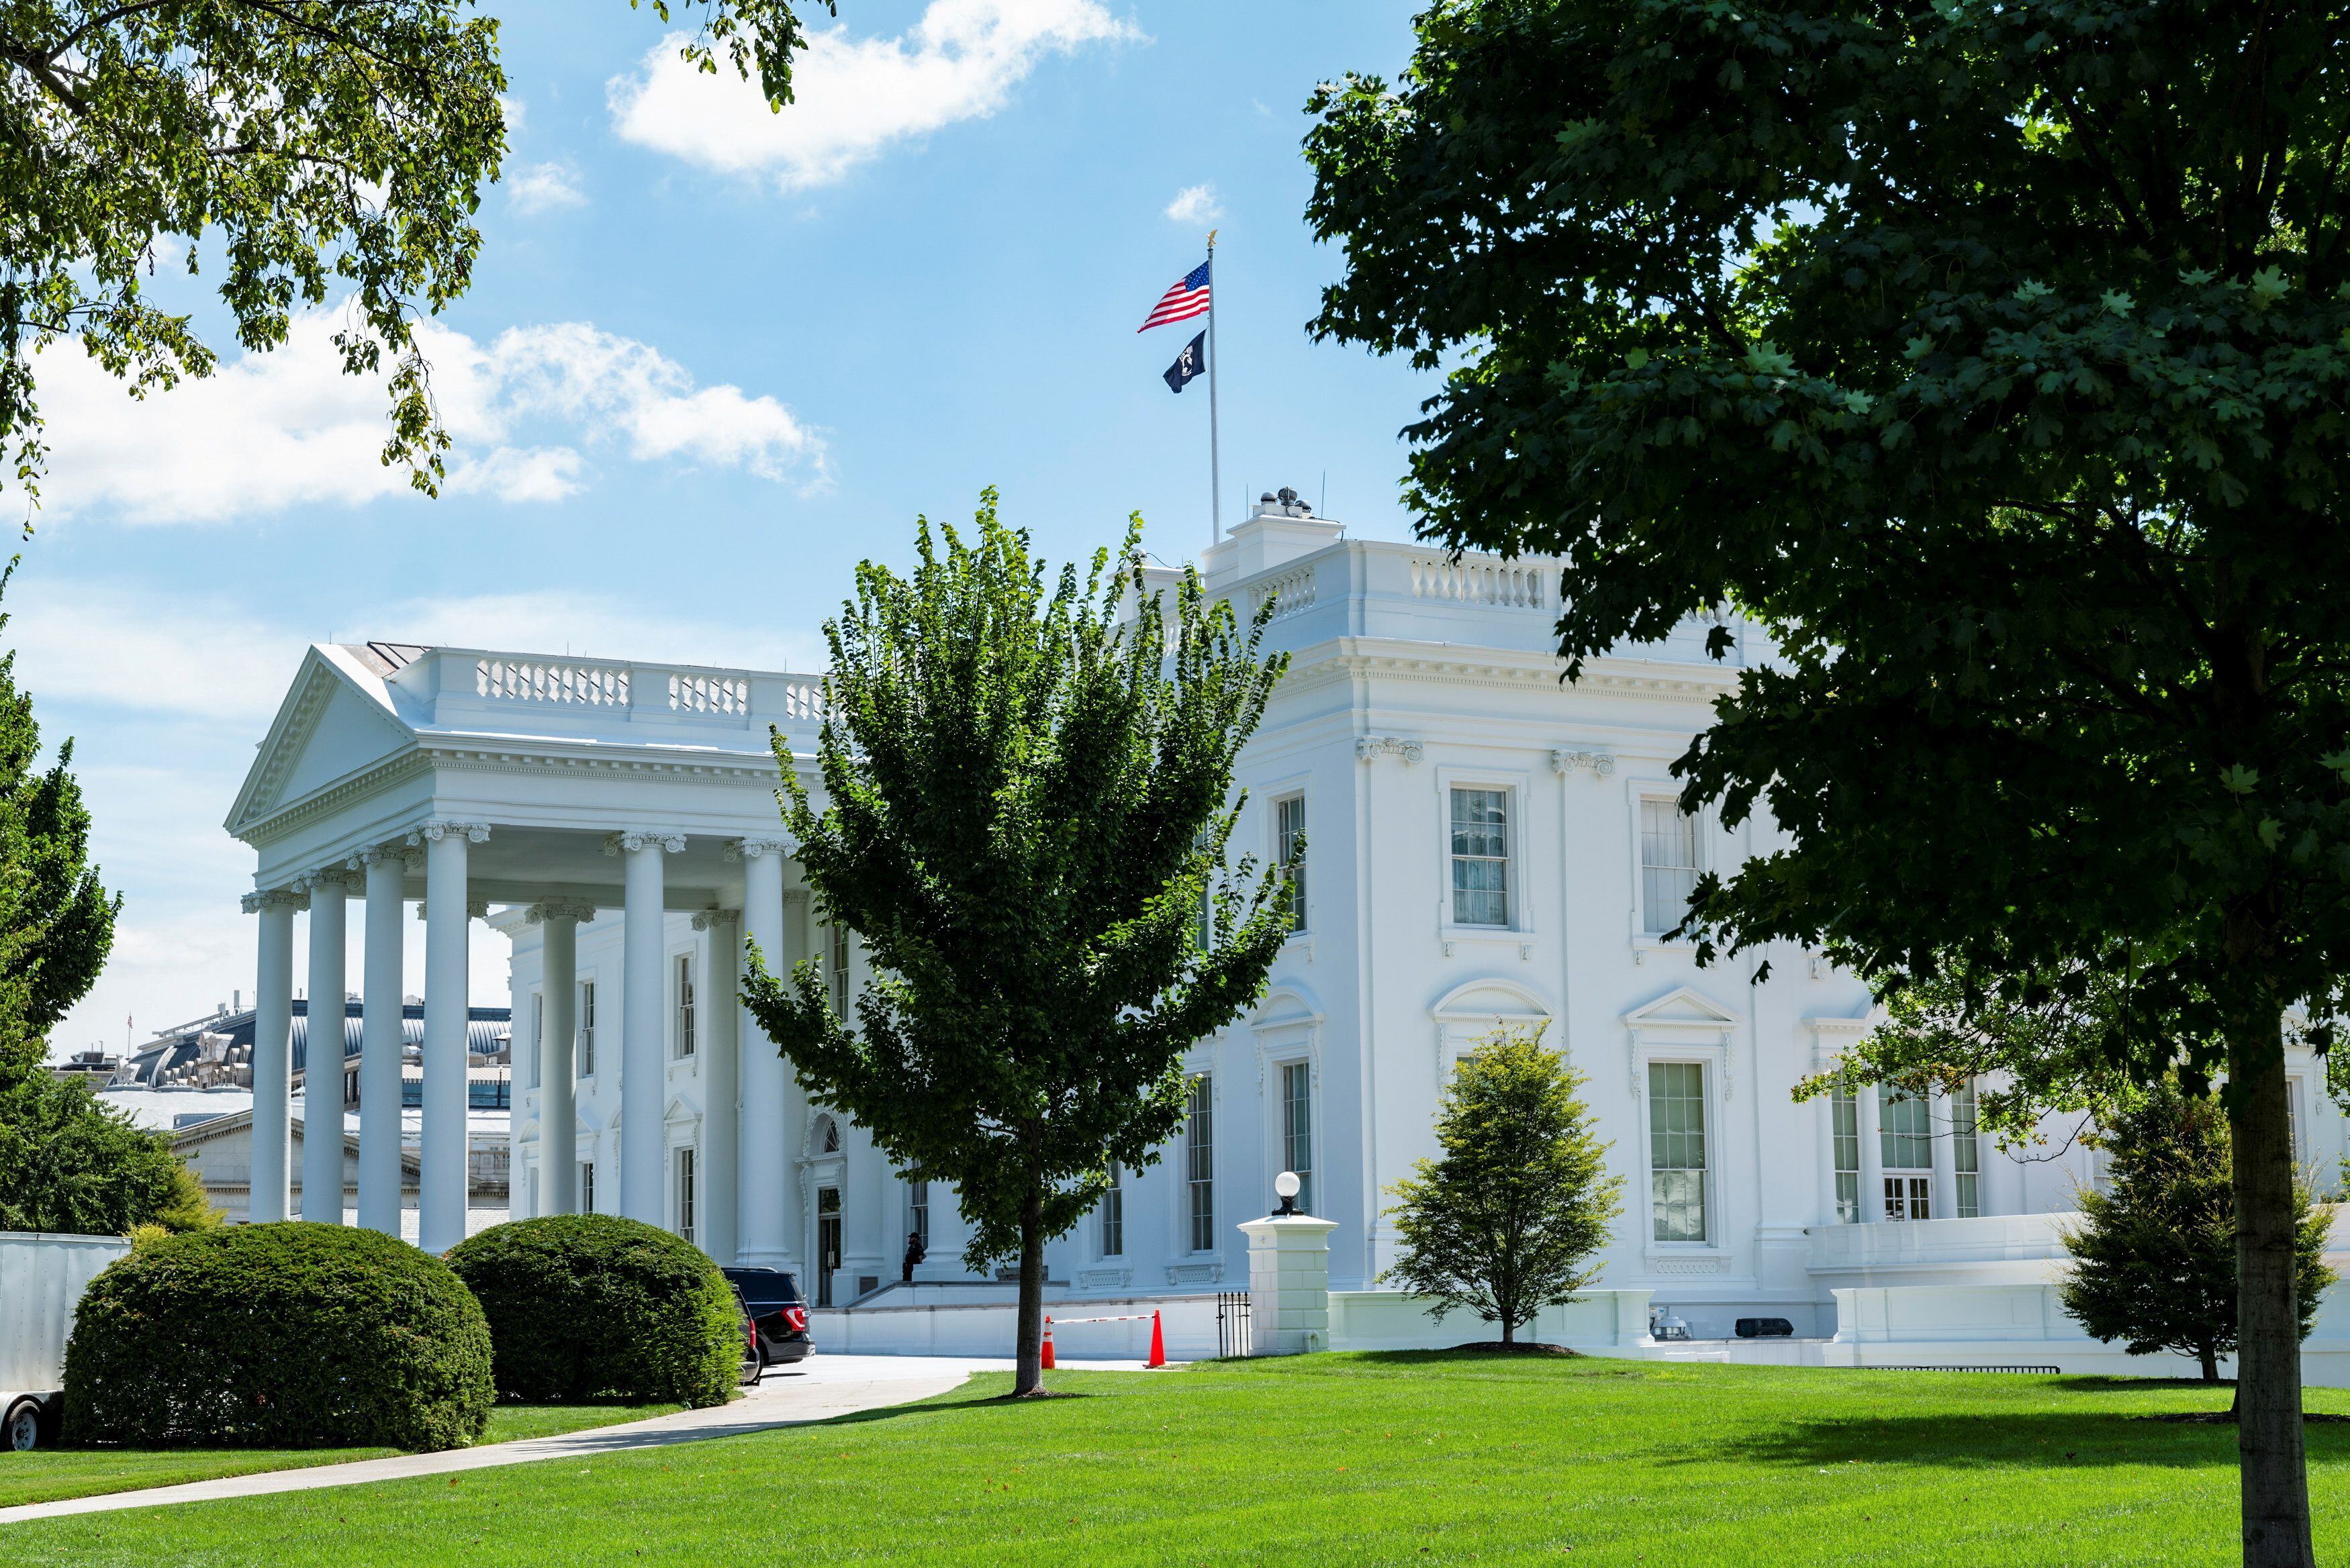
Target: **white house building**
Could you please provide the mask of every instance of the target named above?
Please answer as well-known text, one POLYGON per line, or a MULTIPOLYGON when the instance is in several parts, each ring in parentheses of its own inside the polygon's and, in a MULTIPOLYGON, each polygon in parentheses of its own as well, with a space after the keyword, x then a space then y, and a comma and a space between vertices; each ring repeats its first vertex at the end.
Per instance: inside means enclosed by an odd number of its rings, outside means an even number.
MULTIPOLYGON (((1346 538, 1337 524, 1271 503, 1205 555, 1208 586, 1246 615, 1274 601, 1270 639, 1293 662, 1241 764, 1243 846, 1277 860, 1308 836, 1298 923, 1254 1012, 1192 1051, 1193 1109, 1184 1133, 1046 1256, 1064 1296, 1159 1297, 1245 1288, 1249 1263, 1236 1223, 1265 1212, 1276 1172, 1298 1171, 1311 1212, 1337 1221, 1328 1264, 1333 1291, 1369 1290, 1394 1254, 1384 1190, 1434 1148, 1431 1111, 1456 1058, 1499 1024, 1539 1030, 1578 1067, 1627 1198, 1603 1283, 1648 1293, 1709 1337, 1741 1317, 1785 1317, 1800 1336, 1834 1333, 1838 1287, 2003 1285, 2045 1277, 2054 1212, 2095 1171, 2061 1127, 2030 1159, 2012 1159, 1970 1132, 1970 1100, 1790 1099, 1790 1085, 1832 1062, 1867 1025, 1864 985, 1798 950, 1749 953, 1705 968, 1667 938, 1697 875, 1768 849, 1770 828, 1683 817, 1669 768, 1760 641, 1735 619, 1727 664, 1703 656, 1705 627, 1595 661, 1568 687, 1552 648, 1557 566, 1346 538)), ((260 918, 252 1213, 285 1212, 291 920, 313 922, 308 995, 340 995, 345 909, 364 900, 358 1202, 361 1223, 397 1216, 398 1135, 379 1144, 370 1073, 397 1077, 403 907, 424 902, 421 1241, 438 1251, 464 1234, 467 921, 485 918, 513 939, 513 1211, 616 1210, 683 1232, 718 1258, 795 1269, 834 1306, 974 1298, 998 1286, 964 1277, 953 1197, 905 1182, 858 1127, 811 1103, 735 1002, 742 937, 785 963, 819 956, 846 995, 864 978, 857 943, 816 919, 775 806, 771 722, 808 759, 821 702, 819 676, 377 643, 310 649, 228 821, 259 857, 251 905, 260 918), (929 1241, 913 1293, 896 1283, 910 1231, 929 1241)), ((2345 1127, 2304 1052, 2291 1055, 2302 1158, 2333 1168, 2345 1127)))

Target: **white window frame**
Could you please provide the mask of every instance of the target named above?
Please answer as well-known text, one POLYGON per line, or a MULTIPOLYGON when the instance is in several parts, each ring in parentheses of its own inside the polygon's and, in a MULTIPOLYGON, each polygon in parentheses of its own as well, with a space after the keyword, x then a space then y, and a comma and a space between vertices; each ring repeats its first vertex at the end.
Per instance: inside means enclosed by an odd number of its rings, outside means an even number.
MULTIPOLYGON (((1284 782, 1278 794, 1267 801, 1265 816, 1268 840, 1267 862, 1277 868, 1285 867, 1288 836, 1282 826, 1283 808, 1294 803, 1299 807, 1303 820, 1300 830, 1310 837, 1312 818, 1308 793, 1302 784, 1293 784, 1284 782)), ((1299 894, 1295 906, 1295 923, 1289 935, 1295 937, 1310 937, 1313 930, 1311 897, 1315 880, 1309 868, 1302 868, 1299 877, 1299 894)))
POLYGON ((1127 1254, 1124 1233, 1126 1219, 1126 1185, 1124 1178, 1131 1173, 1124 1170, 1117 1160, 1108 1162, 1109 1185, 1097 1207, 1096 1231, 1096 1256, 1102 1261, 1123 1261, 1127 1254))
POLYGON ((1642 1162, 1641 1227, 1645 1247, 1653 1254, 1663 1256, 1721 1253, 1724 1218, 1719 1206, 1722 1119, 1719 1065, 1704 1054, 1659 1050, 1644 1057, 1639 1069, 1640 1124, 1642 1162), (1669 1241, 1656 1238, 1648 1204, 1653 1203, 1654 1161, 1653 1106, 1650 1103, 1650 1069, 1659 1066, 1697 1066, 1700 1078, 1700 1111, 1705 1159, 1700 1180, 1700 1204, 1705 1221, 1705 1235, 1698 1240, 1669 1241))
MULTIPOLYGON (((1626 781, 1626 818, 1627 825, 1625 862, 1628 879, 1628 934, 1638 960, 1651 952, 1694 953, 1697 944, 1686 939, 1669 940, 1648 929, 1642 847, 1644 803, 1653 800, 1677 805, 1681 785, 1669 777, 1632 777, 1626 781)), ((1715 868, 1716 819, 1710 805, 1693 817, 1698 877, 1715 868)))
POLYGON ((596 1213, 596 1161, 592 1155, 577 1160, 577 1199, 581 1213, 596 1213))
POLYGON ((691 983, 698 1000, 700 988, 697 956, 691 946, 671 950, 669 961, 669 1055, 671 1062, 682 1064, 698 1061, 700 1029, 695 1027, 691 1044, 687 1034, 689 1022, 686 1001, 681 986, 691 983))
POLYGON ((1730 1213, 1721 1175, 1730 1160, 1747 1157, 1731 1147, 1729 1135, 1734 1123, 1730 1110, 1737 1087, 1732 1072, 1731 1040, 1742 1023, 1735 1019, 1711 1021, 1652 1018, 1630 1023, 1629 1064, 1638 1108, 1634 1127, 1637 1142, 1633 1153, 1641 1182, 1638 1231, 1645 1261, 1711 1259, 1726 1268, 1732 1251, 1723 1239, 1752 1220, 1730 1213), (1705 1197, 1709 1240, 1701 1242, 1655 1241, 1646 1207, 1653 1164, 1648 1070, 1652 1063, 1695 1063, 1704 1067, 1706 1127, 1708 1139, 1705 1197))
POLYGON ((671 1153, 672 1212, 677 1235, 690 1242, 694 1242, 700 1185, 698 1151, 692 1144, 674 1147, 671 1153))
POLYGON ((529 994, 531 1027, 528 1067, 525 1083, 521 1086, 526 1090, 536 1090, 541 1086, 543 1068, 545 1007, 544 990, 533 990, 529 994))
POLYGON ((1222 1189, 1228 1172, 1230 1144, 1222 1123, 1221 1090, 1222 1075, 1212 1058, 1186 1063, 1186 1111, 1176 1133, 1174 1159, 1180 1177, 1171 1184, 1175 1208, 1174 1234, 1183 1244, 1171 1251, 1187 1260, 1221 1256, 1221 1221, 1224 1209, 1222 1189), (1193 1246, 1193 1181, 1191 1160, 1191 1086, 1203 1079, 1207 1085, 1206 1109, 1209 1118, 1208 1158, 1209 1232, 1211 1244, 1205 1249, 1193 1246))
POLYGON ((1522 772, 1444 765, 1435 769, 1439 935, 1449 958, 1455 944, 1485 942, 1524 947, 1538 928, 1532 915, 1528 874, 1528 813, 1533 794, 1530 775, 1522 772), (1505 797, 1504 843, 1508 888, 1508 924, 1498 926, 1458 923, 1454 918, 1452 831, 1452 792, 1456 789, 1500 791, 1505 797))
POLYGON ((578 979, 575 986, 575 1080, 591 1080, 596 1076, 597 978, 591 973, 578 979))

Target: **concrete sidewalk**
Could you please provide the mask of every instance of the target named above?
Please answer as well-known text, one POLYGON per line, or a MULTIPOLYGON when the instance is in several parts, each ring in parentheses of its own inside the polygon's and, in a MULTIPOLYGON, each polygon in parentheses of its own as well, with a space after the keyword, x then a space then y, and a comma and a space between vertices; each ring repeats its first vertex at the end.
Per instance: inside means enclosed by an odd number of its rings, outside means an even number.
MULTIPOLYGON (((321 1489, 673 1445, 807 1423, 913 1401, 952 1391, 975 1371, 1011 1369, 1009 1359, 879 1356, 818 1356, 793 1367, 771 1370, 760 1386, 723 1407, 691 1411, 545 1438, 465 1449, 237 1476, 0 1509, 0 1524, 92 1512, 321 1489)), ((1126 1370, 1139 1362, 1066 1363, 1065 1366, 1126 1370)))

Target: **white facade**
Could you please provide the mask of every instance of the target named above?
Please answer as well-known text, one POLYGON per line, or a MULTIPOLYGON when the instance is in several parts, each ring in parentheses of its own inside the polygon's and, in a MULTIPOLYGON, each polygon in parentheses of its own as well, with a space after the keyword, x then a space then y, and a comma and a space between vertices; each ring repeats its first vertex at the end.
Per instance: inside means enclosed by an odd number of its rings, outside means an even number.
MULTIPOLYGON (((1669 767, 1744 661, 1765 652, 1737 621, 1726 665, 1703 658, 1705 627, 1591 663, 1576 686, 1562 686, 1551 639, 1557 567, 1342 538, 1335 524, 1271 509, 1207 554, 1209 586, 1245 615, 1275 599, 1270 639, 1293 662, 1241 764, 1243 849, 1274 859, 1301 827, 1308 843, 1302 918, 1255 1012, 1191 1054, 1205 1118, 1047 1255, 1066 1294, 1111 1298, 1247 1288, 1246 1221, 1267 1211, 1274 1173, 1303 1168, 1311 1211, 1335 1221, 1327 1273, 1334 1293, 1372 1289, 1394 1251, 1382 1192, 1434 1148, 1431 1110, 1454 1061, 1497 1023, 1538 1028, 1580 1068, 1627 1201, 1602 1282, 1652 1294, 1709 1337, 1744 1316, 1787 1317, 1799 1336, 1835 1331, 1835 1289, 2045 1279, 2045 1225, 2021 1252, 1990 1220, 2065 1210, 2092 1167, 2061 1128, 2026 1162, 1951 1136, 1952 1106, 1889 1109, 1865 1092, 1837 1137, 1837 1107, 1787 1095, 1863 1031, 1871 999, 1860 982, 1790 947, 1699 967, 1689 946, 1663 940, 1694 875, 1770 849, 1767 826, 1680 821, 1669 767), (1904 1212, 1957 1225, 1886 1222, 1887 1194, 1904 1212)), ((856 989, 863 960, 815 921, 775 808, 769 722, 811 755, 818 678, 381 644, 311 649, 229 825, 259 852, 263 1007, 294 982, 281 950, 300 900, 369 893, 369 929, 422 897, 429 926, 422 1164, 424 1245, 445 1248, 463 1230, 460 1142, 434 1141, 438 1116, 463 1140, 463 1051, 464 920, 484 915, 513 939, 514 1212, 593 1206, 687 1230, 717 1257, 830 1274, 836 1305, 896 1281, 916 1197, 858 1128, 814 1108, 733 1001, 740 935, 785 964, 819 955, 856 989)), ((874 1303, 979 1302, 1002 1286, 963 1278, 951 1194, 928 1198, 929 1253, 916 1292, 885 1291, 874 1303)), ((2305 1052, 2292 1055, 2303 1158, 2333 1168, 2345 1128, 2305 1052)), ((256 1046, 256 1149, 284 1127, 256 1046)), ((400 994, 397 940, 380 978, 372 943, 365 998, 400 994)), ((265 1217, 271 1172, 257 1153, 255 1213, 265 1217)), ((369 1210, 363 1129, 359 1205, 369 1210)))

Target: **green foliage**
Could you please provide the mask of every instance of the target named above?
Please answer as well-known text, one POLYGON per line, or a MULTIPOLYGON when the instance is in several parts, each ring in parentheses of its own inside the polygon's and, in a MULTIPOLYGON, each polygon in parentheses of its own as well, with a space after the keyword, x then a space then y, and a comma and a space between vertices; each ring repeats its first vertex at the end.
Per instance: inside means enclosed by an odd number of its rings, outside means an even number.
POLYGON ((733 1289, 714 1262, 691 1243, 654 1226, 612 1215, 578 1214, 539 1218, 490 1228, 451 1249, 447 1262, 482 1303, 494 1349, 495 1384, 501 1398, 527 1401, 614 1399, 675 1402, 696 1407, 722 1405, 731 1398, 739 1375, 743 1336, 733 1289))
POLYGON ((222 1228, 145 1241, 98 1275, 81 1299, 65 1363, 66 1431, 72 1441, 156 1446, 210 1444, 280 1447, 384 1445, 416 1450, 462 1447, 483 1435, 493 1398, 490 1334, 480 1306, 446 1265, 395 1238, 370 1230, 296 1221, 222 1228))
POLYGON ((99 1101, 85 1081, 60 1082, 37 1065, 0 1085, 0 1230, 105 1235, 125 1234, 140 1224, 156 1223, 178 1230, 201 1228, 210 1211, 200 1187, 173 1152, 168 1136, 141 1130, 124 1113, 99 1101))
POLYGON ((1381 1277, 1431 1301, 1435 1319, 1461 1308, 1500 1326, 1503 1345, 1544 1305, 1565 1303, 1598 1277, 1598 1268, 1586 1266, 1609 1240, 1610 1224, 1621 1212, 1622 1178, 1606 1176, 1606 1145, 1597 1140, 1577 1092, 1584 1079, 1530 1032, 1500 1030, 1461 1060, 1437 1109, 1436 1132, 1442 1156, 1416 1162, 1413 1174, 1391 1188, 1399 1249, 1395 1263, 1381 1277))
POLYGON ((1289 928, 1276 876, 1246 858, 1228 873, 1234 757, 1256 725, 1285 658, 1258 656, 1264 616, 1244 631, 1189 571, 1173 589, 1144 591, 1137 519, 1114 571, 1105 550, 1082 582, 1073 566, 1050 586, 1024 535, 998 522, 993 490, 984 494, 973 540, 920 524, 919 566, 910 579, 868 562, 858 568, 857 599, 826 628, 832 653, 818 761, 828 802, 816 811, 779 735, 775 742, 791 830, 823 917, 861 935, 878 974, 858 1000, 855 1028, 835 1013, 821 966, 810 961, 782 980, 752 950, 745 1002, 814 1096, 852 1116, 910 1177, 953 1183, 972 1233, 965 1258, 974 1268, 1015 1252, 1023 1262, 1023 1364, 1041 1311, 1042 1245, 1095 1207, 1111 1163, 1146 1168, 1179 1126, 1187 1095, 1181 1054, 1252 1003, 1289 928))
MULTIPOLYGON (((224 266, 219 293, 245 349, 267 350, 286 341, 291 311, 347 290, 351 315, 334 341, 348 372, 389 375, 392 421, 383 461, 408 462, 418 488, 433 491, 448 441, 435 416, 413 323, 465 292, 482 238, 473 220, 482 182, 496 180, 506 148, 495 18, 471 15, 464 0, 14 0, 0 8, 0 447, 13 446, 16 475, 32 499, 46 452, 35 395, 33 355, 67 337, 140 395, 213 370, 216 358, 186 315, 151 299, 145 280, 183 239, 186 274, 196 276, 206 241, 224 266)), ((790 57, 806 40, 791 0, 650 0, 658 18, 698 21, 682 51, 707 71, 724 60, 746 77, 755 68, 775 107, 791 99, 790 57)))
MULTIPOLYGON (((2090 1334, 2107 1343, 2122 1339, 2132 1355, 2172 1350, 2199 1357, 2206 1381, 2217 1380, 2217 1358, 2234 1354, 2238 1331, 2238 1251, 2228 1122, 2218 1105, 2164 1082, 2138 1093, 2113 1120, 2110 1194, 2085 1188, 2077 1194, 2083 1223, 2063 1236, 2073 1260, 2061 1288, 2064 1307, 2090 1334)), ((2335 1277, 2322 1259, 2330 1233, 2331 1208, 2315 1205, 2306 1180, 2296 1183, 2294 1225, 2300 1337, 2305 1340, 2315 1320, 2321 1293, 2335 1277)))

